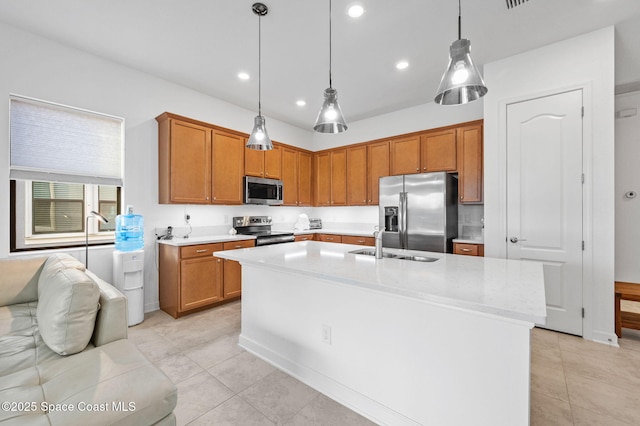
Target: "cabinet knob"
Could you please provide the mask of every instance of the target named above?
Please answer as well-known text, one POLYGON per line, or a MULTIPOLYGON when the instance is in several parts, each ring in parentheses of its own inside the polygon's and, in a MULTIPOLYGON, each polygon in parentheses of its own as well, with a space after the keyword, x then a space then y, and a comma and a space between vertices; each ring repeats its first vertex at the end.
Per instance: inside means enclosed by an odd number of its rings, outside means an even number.
POLYGON ((216 197, 213 197, 213 200, 216 200, 216 197))
POLYGON ((269 176, 269 174, 267 173, 265 173, 265 176, 269 176))
POLYGON ((221 261, 221 259, 217 259, 217 262, 220 263, 221 261))
POLYGON ((416 167, 416 171, 419 171, 421 169, 417 168, 416 167))
POLYGON ((471 249, 467 248, 461 248, 460 250, 464 252, 471 252, 471 249))

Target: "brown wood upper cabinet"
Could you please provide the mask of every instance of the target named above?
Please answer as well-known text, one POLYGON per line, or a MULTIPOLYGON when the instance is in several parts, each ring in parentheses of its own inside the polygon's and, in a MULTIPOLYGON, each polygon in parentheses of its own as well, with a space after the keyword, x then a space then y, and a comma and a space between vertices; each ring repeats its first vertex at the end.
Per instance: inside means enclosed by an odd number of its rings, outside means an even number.
POLYGON ((379 178, 383 176, 389 176, 389 141, 358 145, 347 149, 347 205, 377 205, 379 200, 379 178))
POLYGON ((396 175, 443 171, 457 171, 457 158, 456 141, 457 133, 455 127, 444 130, 427 131, 414 136, 397 138, 390 141, 390 175, 396 175))
POLYGON ((347 205, 367 205, 369 197, 368 192, 367 167, 367 145, 360 145, 347 149, 346 160, 347 178, 347 205))
POLYGON ((347 158, 346 149, 338 149, 320 153, 315 155, 316 165, 315 185, 316 205, 320 206, 347 205, 347 193, 346 168, 347 158))
POLYGON ((478 123, 457 128, 457 149, 459 180, 458 187, 459 203, 483 203, 483 127, 482 123, 478 123))
POLYGON ((242 204, 242 178, 244 174, 244 152, 245 138, 240 134, 229 131, 225 131, 198 121, 168 113, 164 113, 155 118, 159 124, 159 203, 196 204, 242 204))
POLYGON ((390 142, 390 175, 399 175, 420 173, 421 169, 420 164, 420 150, 421 148, 420 135, 416 135, 409 137, 403 137, 392 139, 390 142))
POLYGON ((391 175, 390 174, 389 147, 389 142, 387 141, 368 144, 367 148, 367 167, 368 189, 368 205, 378 205, 379 201, 379 178, 391 175))
POLYGON ((225 204, 230 205, 243 203, 243 187, 245 138, 241 136, 216 130, 213 130, 212 153, 212 204, 225 204))
POLYGON ((442 131, 434 131, 421 134, 421 168, 422 172, 457 171, 457 148, 456 141, 457 133, 456 129, 449 129, 442 131))
POLYGON ((157 119, 159 123, 159 203, 163 204, 174 203, 209 204, 211 192, 211 129, 197 124, 173 119, 163 114, 157 119))
POLYGON ((244 170, 245 175, 274 179, 282 179, 282 149, 280 145, 274 144, 272 150, 262 151, 245 148, 245 159, 244 170))
POLYGON ((294 206, 311 206, 311 171, 312 157, 310 153, 288 147, 282 147, 282 177, 284 189, 283 205, 294 206))

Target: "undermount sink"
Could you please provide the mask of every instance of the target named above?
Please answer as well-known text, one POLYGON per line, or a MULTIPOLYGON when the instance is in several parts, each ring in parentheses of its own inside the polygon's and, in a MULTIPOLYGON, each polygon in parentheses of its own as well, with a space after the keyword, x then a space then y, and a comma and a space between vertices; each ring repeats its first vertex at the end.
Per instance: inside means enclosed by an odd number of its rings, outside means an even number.
MULTIPOLYGON (((382 258, 392 258, 396 259, 423 262, 434 262, 438 260, 438 258, 422 256, 408 255, 395 254, 383 251, 382 258)), ((357 249, 359 250, 350 251, 349 253, 362 255, 375 256, 375 250, 369 249, 357 249)))
MULTIPOLYGON (((360 250, 355 250, 348 253, 366 255, 371 256, 375 256, 375 250, 367 249, 358 249, 360 250)), ((386 258, 396 258, 399 256, 394 254, 386 252, 383 252, 383 257, 386 258)))

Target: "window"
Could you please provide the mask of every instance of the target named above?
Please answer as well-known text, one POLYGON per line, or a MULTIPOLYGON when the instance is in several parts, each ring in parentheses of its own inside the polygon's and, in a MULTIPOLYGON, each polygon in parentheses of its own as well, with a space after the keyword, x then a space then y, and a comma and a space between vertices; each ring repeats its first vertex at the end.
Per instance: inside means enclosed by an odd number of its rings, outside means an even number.
POLYGON ((121 118, 18 96, 11 95, 11 133, 10 178, 11 200, 11 251, 84 245, 86 233, 91 244, 114 242, 115 217, 120 212, 124 144, 124 122, 121 118), (97 211, 107 218, 108 223, 102 223, 90 215, 90 211, 97 211))

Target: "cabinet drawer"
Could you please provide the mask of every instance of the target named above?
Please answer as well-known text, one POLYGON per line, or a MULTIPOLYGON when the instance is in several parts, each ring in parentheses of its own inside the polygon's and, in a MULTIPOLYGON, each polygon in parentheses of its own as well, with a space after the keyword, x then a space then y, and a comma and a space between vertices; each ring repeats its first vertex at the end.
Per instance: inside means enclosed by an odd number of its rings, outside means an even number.
POLYGON ((466 255, 475 256, 483 256, 483 245, 477 244, 454 243, 454 254, 466 255))
POLYGON ((180 256, 182 259, 208 256, 212 256, 213 252, 223 250, 223 244, 219 243, 214 244, 209 244, 193 245, 185 246, 180 248, 180 256))
POLYGON ((346 236, 342 236, 342 243, 349 244, 361 245, 366 246, 374 246, 375 244, 375 239, 372 237, 349 236, 344 235, 346 236))
POLYGON ((327 234, 316 234, 316 236, 318 241, 327 242, 341 243, 342 241, 342 237, 341 235, 327 234))
POLYGON ((255 245, 255 241, 253 240, 243 240, 245 241, 240 241, 224 242, 223 244, 224 250, 229 250, 254 247, 255 245))
POLYGON ((299 235, 295 236, 295 240, 296 242, 303 241, 312 241, 314 238, 314 234, 307 234, 305 235, 299 235))

